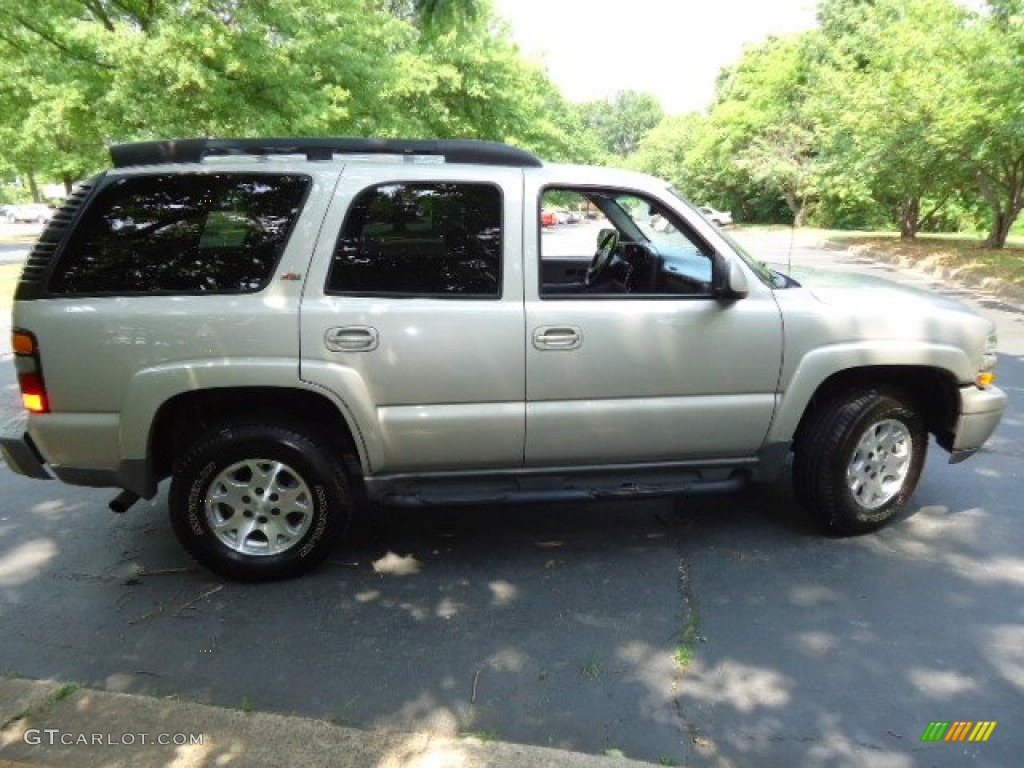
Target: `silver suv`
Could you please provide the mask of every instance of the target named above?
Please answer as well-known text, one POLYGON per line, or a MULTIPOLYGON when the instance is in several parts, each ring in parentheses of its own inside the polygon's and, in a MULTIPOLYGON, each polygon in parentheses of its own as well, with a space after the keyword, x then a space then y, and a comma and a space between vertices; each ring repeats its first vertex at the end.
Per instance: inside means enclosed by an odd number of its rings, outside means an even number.
POLYGON ((8 466, 28 476, 124 489, 110 506, 120 512, 170 478, 168 503, 174 531, 195 559, 230 578, 265 579, 298 574, 325 558, 359 504, 378 502, 425 505, 662 495, 734 490, 751 481, 770 482, 792 461, 796 497, 834 532, 867 532, 889 520, 913 493, 932 432, 955 463, 974 453, 996 429, 1006 398, 993 384, 994 325, 959 304, 878 281, 872 284, 824 275, 804 285, 755 261, 662 180, 621 170, 548 164, 517 148, 488 142, 331 139, 197 140, 115 145, 112 169, 83 183, 50 222, 31 254, 15 296, 13 345, 27 423, 0 441, 8 466), (541 228, 541 211, 579 210, 574 222, 541 228))

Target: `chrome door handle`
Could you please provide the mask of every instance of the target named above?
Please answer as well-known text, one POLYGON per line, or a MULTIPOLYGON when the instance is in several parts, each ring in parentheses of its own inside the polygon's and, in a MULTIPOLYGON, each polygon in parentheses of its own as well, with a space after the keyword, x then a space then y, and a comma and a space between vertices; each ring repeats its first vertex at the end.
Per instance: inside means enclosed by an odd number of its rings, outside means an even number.
POLYGON ((572 326, 541 326, 534 330, 532 336, 533 346, 540 351, 558 350, 570 350, 579 348, 583 342, 583 334, 580 328, 572 326))
POLYGON ((371 351, 377 348, 379 344, 379 334, 376 328, 368 326, 331 327, 325 332, 324 341, 325 345, 329 350, 339 352, 358 352, 371 351))

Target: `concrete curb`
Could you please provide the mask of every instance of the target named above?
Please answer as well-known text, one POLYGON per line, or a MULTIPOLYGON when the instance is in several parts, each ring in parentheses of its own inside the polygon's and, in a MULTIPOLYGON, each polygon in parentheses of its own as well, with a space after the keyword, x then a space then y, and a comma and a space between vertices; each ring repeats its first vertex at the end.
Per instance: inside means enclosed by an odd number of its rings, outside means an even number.
POLYGON ((245 712, 172 699, 163 699, 80 688, 51 681, 5 679, 0 682, 0 768, 22 768, 28 766, 55 768, 196 768, 200 766, 336 768, 642 768, 654 765, 631 760, 471 738, 455 738, 425 734, 358 730, 315 719, 269 713, 245 712))
POLYGON ((1009 303, 1019 306, 1024 306, 1024 287, 1008 284, 998 278, 986 277, 975 275, 964 269, 953 268, 937 264, 925 263, 913 258, 877 251, 865 246, 845 246, 851 254, 876 261, 891 264, 904 270, 915 271, 952 284, 989 293, 1009 303))

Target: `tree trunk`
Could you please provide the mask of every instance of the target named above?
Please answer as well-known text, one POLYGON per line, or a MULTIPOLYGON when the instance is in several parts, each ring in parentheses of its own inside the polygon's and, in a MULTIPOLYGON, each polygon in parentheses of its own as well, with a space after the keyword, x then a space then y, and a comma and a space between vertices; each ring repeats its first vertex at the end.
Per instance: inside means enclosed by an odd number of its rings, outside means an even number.
POLYGON ((807 205, 802 201, 794 214, 793 228, 801 228, 804 226, 807 214, 807 205))
POLYGON ((1022 171, 1024 167, 1024 156, 1017 163, 1010 167, 1004 178, 995 179, 983 170, 979 170, 978 177, 980 191, 991 207, 992 213, 992 223, 986 243, 989 248, 1000 249, 1004 247, 1011 228, 1024 207, 1024 183, 1022 171))
POLYGON ((33 173, 31 172, 27 172, 26 177, 29 189, 33 202, 40 202, 40 192, 33 173))
POLYGON ((993 222, 986 240, 986 246, 990 248, 999 249, 1004 248, 1010 229, 1017 217, 1001 210, 993 209, 993 222))
POLYGON ((70 174, 64 172, 62 179, 65 191, 65 196, 70 196, 72 192, 73 188, 74 180, 70 174))
POLYGON ((807 214, 807 202, 806 198, 800 198, 793 192, 789 190, 784 190, 783 196, 788 206, 793 214, 793 228, 801 228, 804 224, 807 214))
POLYGON ((920 198, 917 197, 901 200, 897 207, 901 240, 911 240, 915 238, 920 224, 920 198))

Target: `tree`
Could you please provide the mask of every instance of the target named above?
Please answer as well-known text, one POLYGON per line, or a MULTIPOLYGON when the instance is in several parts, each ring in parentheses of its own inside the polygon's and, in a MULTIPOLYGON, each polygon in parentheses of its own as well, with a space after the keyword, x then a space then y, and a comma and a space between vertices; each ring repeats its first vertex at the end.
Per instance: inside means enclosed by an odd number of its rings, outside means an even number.
POLYGON ((70 182, 102 164, 103 145, 112 141, 190 135, 396 135, 462 136, 514 141, 571 160, 581 152, 572 138, 576 118, 540 66, 525 61, 485 0, 456 2, 398 0, 43 0, 28 4, 15 0, 0 0, 0 89, 7 109, 0 111, 0 151, 3 162, 25 175, 59 176, 70 182))
POLYGON ((583 103, 579 108, 583 124, 593 131, 606 153, 624 158, 635 151, 641 140, 662 120, 664 113, 659 101, 651 94, 628 90, 624 90, 607 99, 583 103))
MULTIPOLYGON (((98 71, 102 66, 84 44, 66 31, 39 4, 18 4, 5 1, 0 4, 0 16, 7 22, 0 31, 0 94, 5 108, 0 111, 0 149, 2 163, 27 180, 33 199, 40 199, 36 179, 61 179, 67 188, 100 161, 102 145, 94 104, 104 93, 103 79, 82 74, 86 67, 98 71)), ((61 3, 73 11, 70 3, 61 3)))
POLYGON ((968 13, 951 0, 832 0, 822 6, 834 14, 821 39, 822 62, 812 102, 821 131, 822 166, 827 169, 829 194, 842 199, 866 195, 887 209, 899 226, 901 237, 909 239, 932 220, 959 190, 970 185, 952 128, 964 111, 953 86, 960 76, 959 63, 948 54, 965 32, 968 13))
POLYGON ((784 201, 795 226, 802 226, 819 194, 819 172, 815 140, 816 126, 807 106, 812 61, 808 56, 808 34, 783 38, 770 38, 763 44, 745 48, 738 63, 720 73, 715 102, 711 111, 704 153, 723 181, 729 178, 732 188, 745 191, 746 196, 773 195, 784 201))
POLYGON ((465 23, 472 23, 491 9, 486 0, 379 0, 379 6, 388 13, 413 24, 423 30, 436 31, 443 31, 465 23))
POLYGON ((629 159, 629 165, 638 170, 669 180, 676 186, 690 194, 695 194, 693 174, 689 165, 690 157, 697 143, 702 124, 707 119, 704 115, 695 112, 681 115, 667 116, 640 141, 635 152, 629 159))
POLYGON ((986 244, 993 248, 1002 248, 1014 223, 1024 208, 1024 80, 1020 74, 1024 69, 1024 4, 1016 0, 990 0, 991 14, 972 27, 966 43, 959 52, 958 61, 961 67, 970 67, 970 76, 962 75, 956 95, 966 107, 965 114, 955 121, 954 130, 958 131, 962 145, 968 149, 968 158, 977 181, 979 191, 991 209, 991 222, 986 244))

